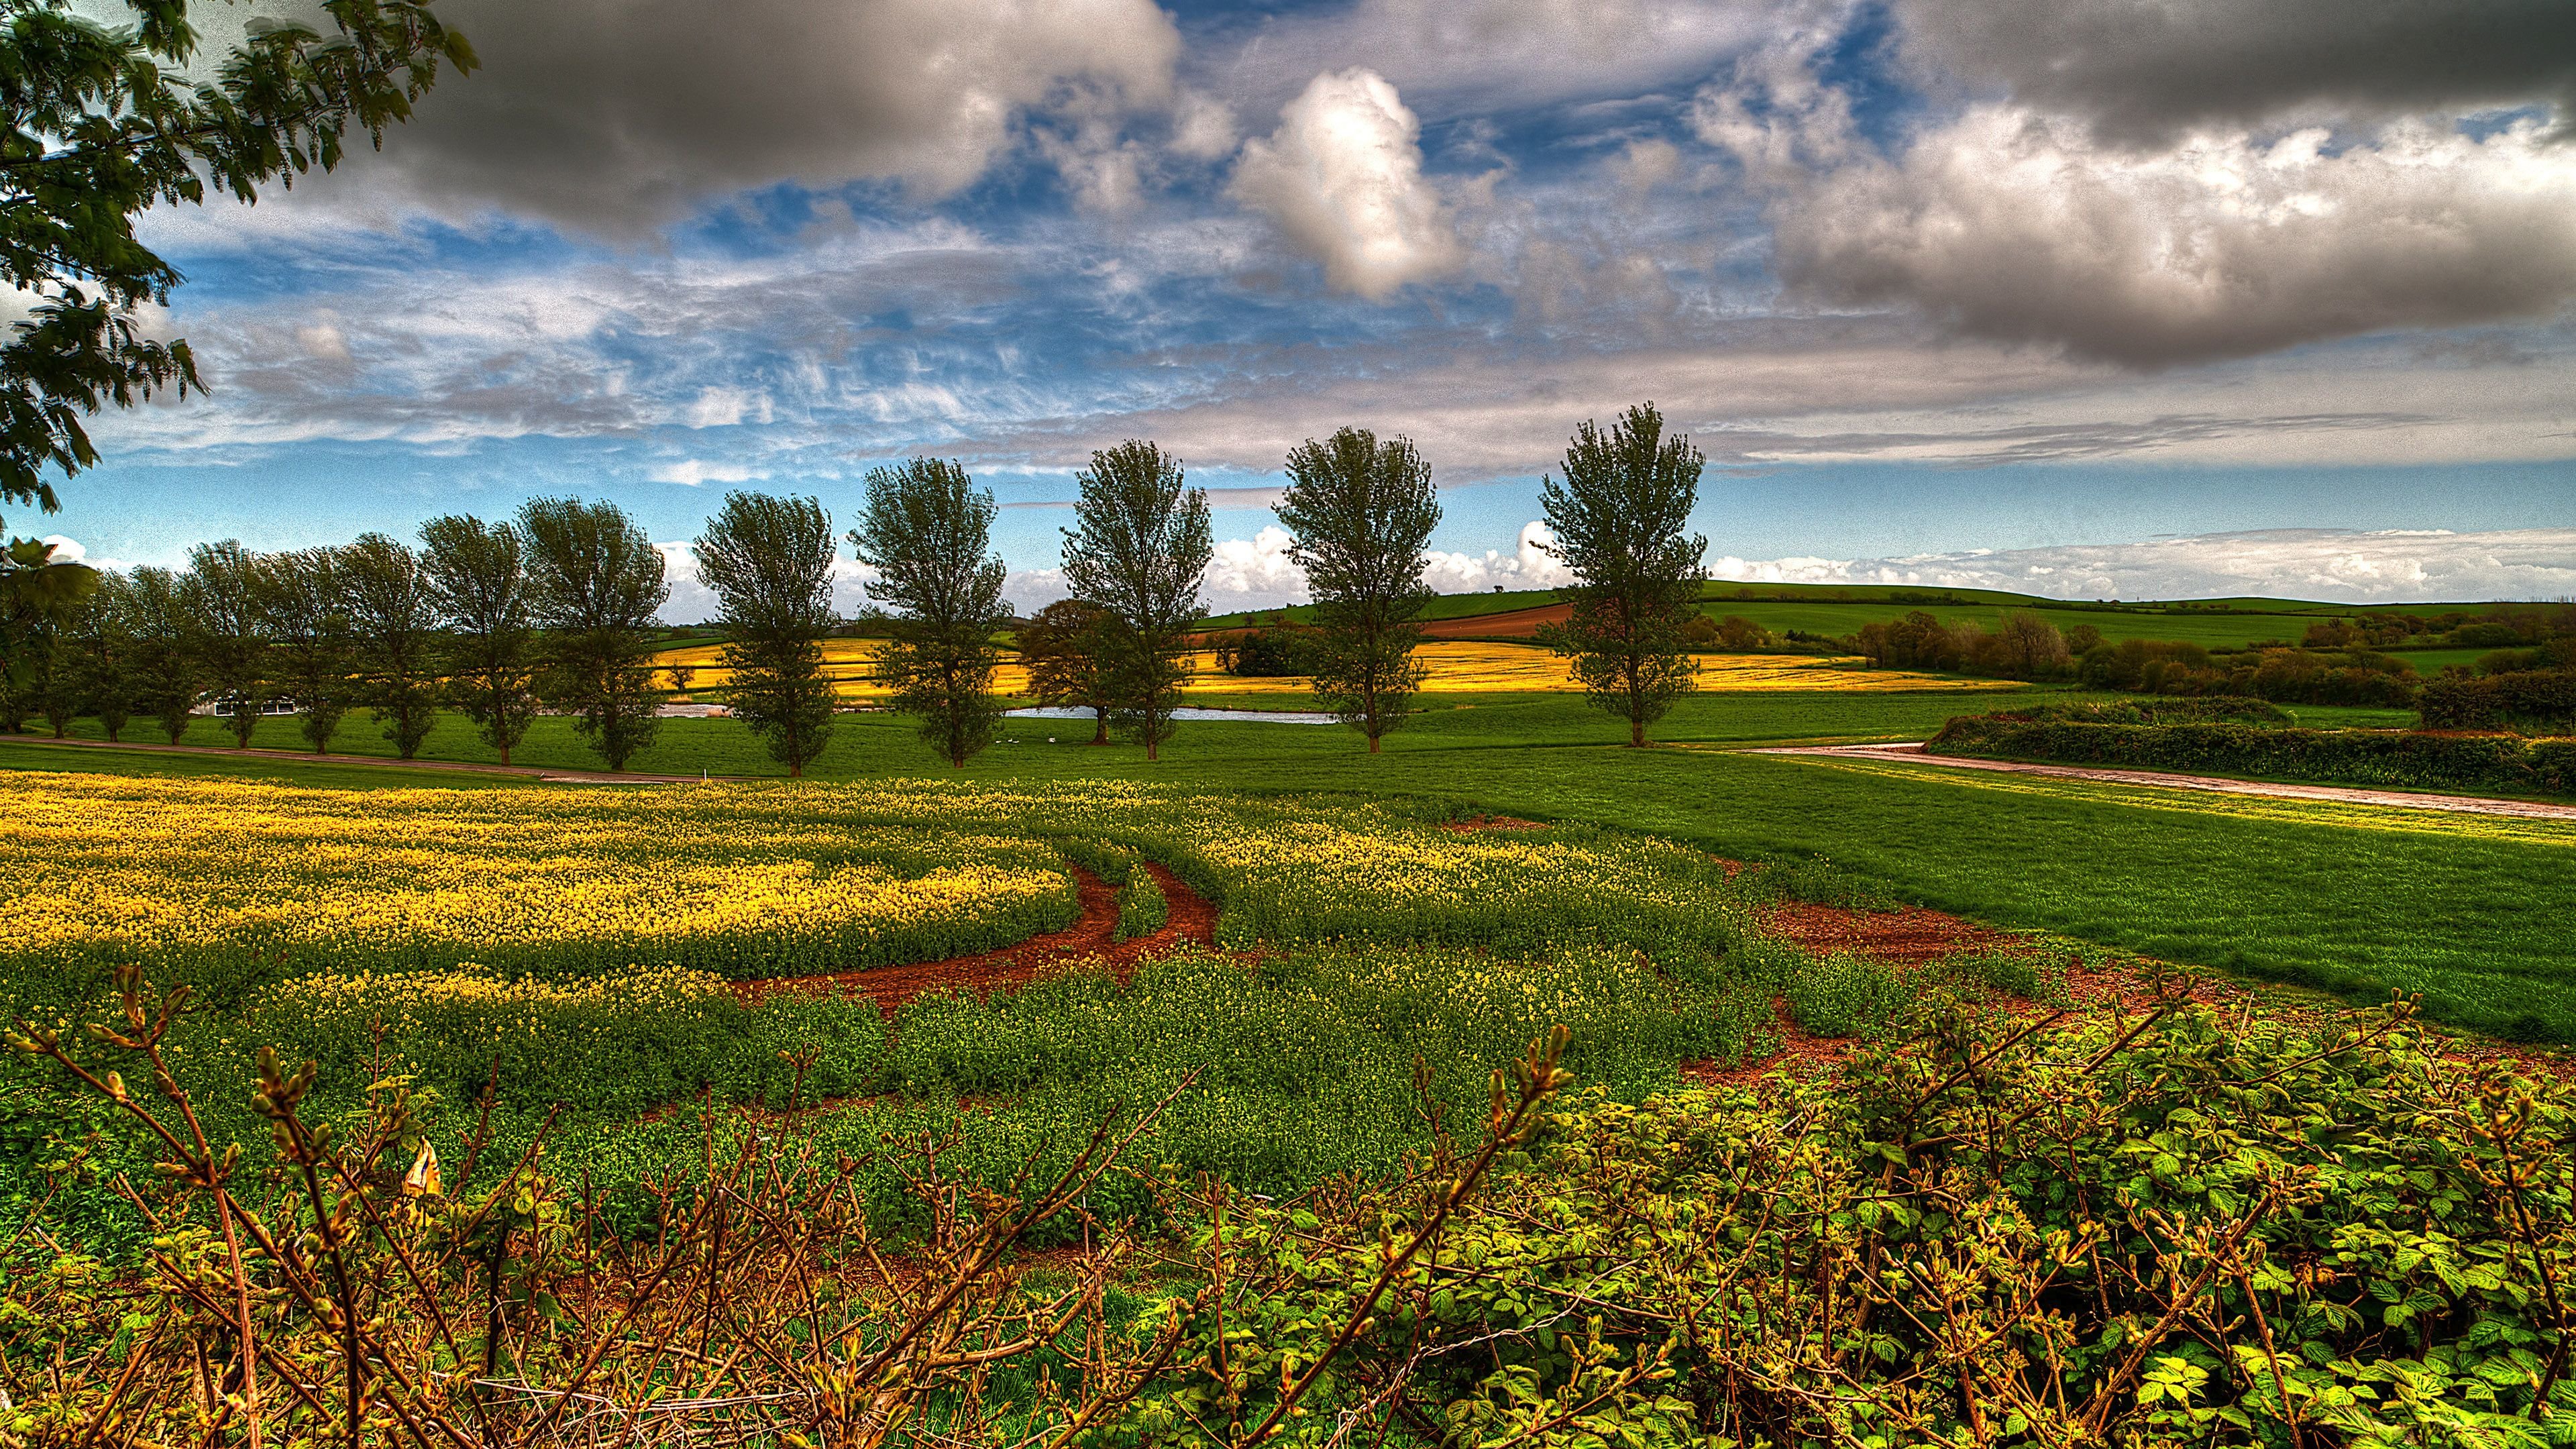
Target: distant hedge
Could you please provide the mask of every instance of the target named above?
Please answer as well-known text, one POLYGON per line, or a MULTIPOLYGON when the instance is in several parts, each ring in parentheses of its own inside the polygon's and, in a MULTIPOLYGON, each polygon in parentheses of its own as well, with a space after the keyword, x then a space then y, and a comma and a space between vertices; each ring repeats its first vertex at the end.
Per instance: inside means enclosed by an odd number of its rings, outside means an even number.
POLYGON ((2419 733, 2270 728, 2228 723, 2141 725, 2041 720, 2001 715, 1953 718, 1925 747, 1931 753, 2354 783, 2387 787, 2576 794, 2576 739, 2528 740, 2504 735, 2456 736, 2419 733))
POLYGON ((2539 670, 2500 673, 2478 678, 2447 674, 2426 684, 2420 698, 2421 723, 2425 729, 2576 728, 2576 670, 2539 670))

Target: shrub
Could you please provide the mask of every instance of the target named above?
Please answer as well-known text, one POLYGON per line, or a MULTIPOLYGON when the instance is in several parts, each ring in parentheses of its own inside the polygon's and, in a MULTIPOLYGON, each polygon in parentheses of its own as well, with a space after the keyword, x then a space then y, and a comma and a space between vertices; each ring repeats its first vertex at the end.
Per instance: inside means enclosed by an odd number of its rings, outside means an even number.
POLYGON ((2576 729, 2576 669, 2519 669, 2478 678, 2447 673, 2428 684, 2423 693, 2420 718, 2423 728, 2466 730, 2509 728, 2537 732, 2560 732, 2576 729))
POLYGON ((1119 894, 1115 939, 1122 941, 1150 936, 1164 927, 1168 920, 1168 903, 1163 889, 1151 873, 1139 869, 1119 894))

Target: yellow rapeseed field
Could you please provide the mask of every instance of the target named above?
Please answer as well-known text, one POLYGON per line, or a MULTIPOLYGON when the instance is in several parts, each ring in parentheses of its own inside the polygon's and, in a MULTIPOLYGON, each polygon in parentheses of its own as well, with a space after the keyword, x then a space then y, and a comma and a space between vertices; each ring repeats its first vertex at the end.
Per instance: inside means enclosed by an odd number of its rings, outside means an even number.
MULTIPOLYGON (((1948 678, 1901 669, 1866 669, 1856 659, 1713 654, 1699 656, 1701 689, 1716 692, 1825 691, 1872 692, 2017 688, 2013 681, 1948 678)), ((1418 656, 1428 667, 1425 693, 1572 691, 1578 689, 1561 658, 1538 646, 1486 641, 1436 640, 1422 644, 1418 656)), ((1196 673, 1189 692, 1309 697, 1309 682, 1301 677, 1236 677, 1223 673, 1213 652, 1201 651, 1190 656, 1196 673)), ((855 701, 880 697, 883 693, 865 680, 867 661, 882 641, 834 638, 824 645, 826 665, 842 698, 855 701)), ((719 646, 699 645, 662 652, 660 663, 690 669, 690 688, 721 689, 730 676, 719 664, 719 646)), ((1028 672, 1013 661, 997 669, 996 688, 1005 695, 1026 696, 1028 672)))
POLYGON ((462 955, 521 968, 598 972, 666 961, 736 976, 782 974, 988 948, 1071 918, 1074 901, 1054 853, 1035 841, 963 828, 835 830, 781 809, 753 813, 702 809, 677 791, 630 799, 568 793, 417 790, 338 792, 254 782, 27 774, 0 785, 0 950, 22 955, 266 958, 376 970, 452 966, 462 955))

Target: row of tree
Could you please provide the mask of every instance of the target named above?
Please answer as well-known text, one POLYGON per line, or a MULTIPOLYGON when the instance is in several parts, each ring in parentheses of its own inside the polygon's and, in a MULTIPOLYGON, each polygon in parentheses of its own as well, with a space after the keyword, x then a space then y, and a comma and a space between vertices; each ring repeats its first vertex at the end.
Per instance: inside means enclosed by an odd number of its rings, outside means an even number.
POLYGON ((73 715, 94 714, 114 741, 135 717, 151 718, 174 743, 208 701, 245 747, 272 704, 291 708, 311 749, 326 751, 353 709, 369 709, 402 758, 414 757, 444 703, 463 709, 505 761, 541 708, 570 714, 615 767, 650 738, 658 703, 649 660, 661 629, 654 615, 668 597, 662 558, 643 531, 611 504, 538 498, 507 523, 450 515, 423 525, 418 548, 373 531, 348 544, 257 554, 233 540, 196 546, 184 571, 144 566, 121 572, 69 571, 80 582, 25 620, 0 698, 11 730, 40 714, 60 736, 73 715))
MULTIPOLYGON (((375 532, 346 545, 257 554, 232 541, 198 546, 183 571, 144 567, 60 589, 12 640, 0 725, 94 713, 114 740, 136 716, 154 719, 174 743, 208 700, 245 746, 272 703, 291 708, 311 749, 326 751, 352 710, 369 709, 402 758, 414 757, 444 704, 463 711, 505 763, 541 710, 568 715, 613 771, 652 741, 666 693, 657 686, 658 612, 670 595, 662 553, 614 504, 553 497, 531 501, 509 522, 449 515, 423 525, 417 546, 375 532)), ((1214 551, 1206 496, 1156 444, 1133 440, 1092 455, 1063 545, 1072 595, 1021 627, 1016 642, 1040 702, 1092 709, 1103 741, 1113 730, 1144 743, 1150 759, 1169 738, 1206 613, 1200 583, 1214 551)), ((1689 651, 1705 540, 1680 532, 1696 494, 1700 456, 1645 404, 1604 430, 1586 422, 1541 497, 1559 554, 1576 576, 1566 619, 1543 632, 1596 700, 1630 723, 1633 743, 1693 681, 1689 651)), ((1424 551, 1441 515, 1429 468, 1411 442, 1351 427, 1292 451, 1277 512, 1310 583, 1315 616, 1300 658, 1319 701, 1378 748, 1420 690, 1424 551)), ((870 662, 871 677, 953 765, 989 744, 1007 704, 994 686, 1013 618, 990 532, 997 504, 955 461, 919 459, 869 472, 849 545, 890 635, 870 662)), ((693 545, 700 579, 718 599, 727 705, 797 775, 824 750, 836 700, 822 645, 839 623, 831 585, 841 539, 819 500, 733 492, 693 545)))

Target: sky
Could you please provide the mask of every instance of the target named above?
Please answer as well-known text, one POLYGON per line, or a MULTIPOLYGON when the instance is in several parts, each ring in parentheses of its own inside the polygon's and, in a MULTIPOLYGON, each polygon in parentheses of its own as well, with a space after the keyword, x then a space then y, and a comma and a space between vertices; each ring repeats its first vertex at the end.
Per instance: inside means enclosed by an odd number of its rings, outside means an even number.
MULTIPOLYGON (((382 148, 256 204, 156 209, 141 230, 189 279, 150 326, 193 344, 210 391, 97 420, 104 459, 39 526, 98 563, 175 562, 205 538, 290 548, 561 493, 615 500, 666 545, 678 620, 708 612, 685 546, 729 488, 813 495, 846 518, 869 469, 921 453, 961 459, 1001 502, 995 537, 1023 606, 1061 596, 1059 531, 1091 450, 1143 436, 1180 455, 1217 510, 1208 599, 1219 610, 1303 597, 1270 510, 1288 448, 1348 424, 1415 439, 1443 491, 1428 576, 1445 591, 1558 584, 1537 497, 1576 424, 1652 399, 1708 456, 1695 523, 1720 578, 1978 585, 2081 598, 2263 594, 2369 601, 2576 597, 2576 5, 2544 0, 1369 0, 1160 6, 1144 0, 442 0, 484 67, 441 84, 382 148)), ((298 0, 199 6, 212 42, 298 0)))

